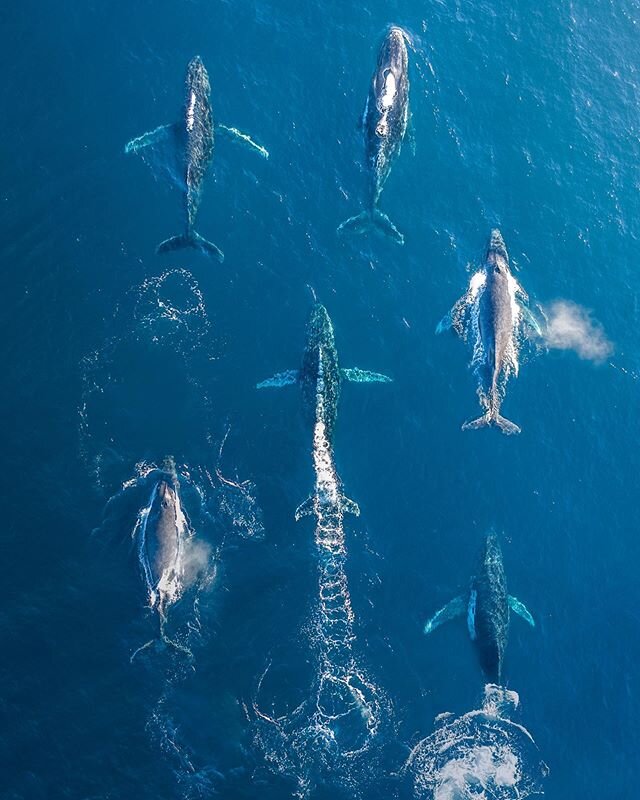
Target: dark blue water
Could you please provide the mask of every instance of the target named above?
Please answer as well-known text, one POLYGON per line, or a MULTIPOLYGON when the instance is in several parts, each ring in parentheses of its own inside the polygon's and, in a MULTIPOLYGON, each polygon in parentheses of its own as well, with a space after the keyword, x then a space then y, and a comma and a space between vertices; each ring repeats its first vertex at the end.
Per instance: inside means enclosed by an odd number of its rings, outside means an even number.
POLYGON ((415 743, 432 733, 436 714, 479 709, 484 681, 462 621, 423 637, 424 618, 466 587, 486 529, 500 530, 508 585, 537 618, 535 631, 513 618, 503 680, 522 701, 515 719, 530 731, 550 772, 544 786, 549 797, 628 797, 635 789, 638 764, 638 543, 635 520, 637 488, 638 249, 640 6, 639 2, 389 3, 195 2, 15 4, 2 10, 2 187, 4 496, 3 541, 1 796, 14 799, 67 798, 288 797, 304 784, 317 797, 411 794, 397 774, 415 743), (346 567, 354 616, 354 653, 380 699, 381 727, 363 758, 318 765, 313 738, 284 764, 278 744, 259 734, 256 706, 274 717, 310 700, 317 677, 308 623, 318 591, 312 521, 292 518, 312 486, 311 438, 295 388, 258 394, 255 381, 300 364, 311 286, 333 318, 341 364, 383 371, 395 378, 391 386, 344 385, 336 434, 336 463, 347 494, 361 505, 361 517, 345 517, 346 567), (435 326, 469 282, 468 264, 478 264, 491 226, 499 226, 533 306, 564 298, 594 312, 615 350, 600 363, 557 349, 521 361, 520 376, 511 382, 503 411, 523 428, 520 437, 459 430, 478 410, 468 351, 453 337, 435 337, 435 326), (152 649, 130 664, 131 651, 155 634, 130 541, 144 486, 121 487, 170 452, 181 466, 189 515, 207 554, 207 585, 185 598, 174 624, 187 633, 194 660, 152 649), (127 140, 179 116, 186 63, 198 52, 209 69, 215 118, 248 132, 271 151, 269 161, 220 140, 200 211, 199 230, 226 251, 223 266, 193 251, 154 256, 156 243, 179 231, 179 194, 122 151, 127 140), (381 205, 406 235, 404 248, 374 237, 338 239, 335 226, 358 210, 364 195, 359 118, 381 36, 391 21, 413 34, 411 99, 417 153, 404 148, 385 189, 381 205), (214 475, 218 462, 225 477, 245 487, 236 491, 214 475))

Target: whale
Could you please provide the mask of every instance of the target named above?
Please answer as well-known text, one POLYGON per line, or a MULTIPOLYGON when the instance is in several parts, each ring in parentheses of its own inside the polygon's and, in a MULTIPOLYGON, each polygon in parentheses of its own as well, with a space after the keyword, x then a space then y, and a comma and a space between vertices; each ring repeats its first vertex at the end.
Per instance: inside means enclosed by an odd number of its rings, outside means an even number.
MULTIPOLYGON (((168 456, 152 487, 148 502, 140 511, 132 536, 134 541, 140 572, 145 588, 147 606, 158 614, 160 641, 184 652, 190 652, 169 638, 165 633, 168 611, 182 597, 185 587, 185 559, 187 547, 194 536, 190 521, 181 503, 179 483, 174 459, 168 456)), ((131 660, 141 651, 154 644, 157 640, 152 640, 135 651, 131 660)))
POLYGON ((384 374, 356 368, 340 368, 333 325, 326 308, 321 304, 316 302, 313 306, 307 324, 306 343, 300 368, 277 373, 270 378, 257 383, 256 389, 278 388, 290 385, 299 385, 302 393, 305 416, 312 427, 316 425, 317 413, 321 414, 327 440, 332 443, 337 416, 342 381, 357 383, 389 383, 393 380, 384 374), (319 412, 318 399, 318 392, 322 394, 323 401, 319 412))
POLYGON ((521 433, 519 426, 501 414, 501 407, 509 377, 519 375, 519 351, 528 329, 532 329, 536 335, 541 335, 540 326, 528 307, 528 296, 511 272, 508 252, 500 231, 492 229, 482 267, 472 276, 468 289, 438 325, 436 333, 451 329, 474 348, 471 365, 477 380, 477 393, 484 412, 480 417, 464 423, 461 429, 470 430, 493 426, 506 435, 521 433))
POLYGON ((407 34, 399 27, 392 25, 385 36, 379 50, 376 67, 372 77, 363 113, 359 125, 363 138, 367 179, 365 207, 361 213, 346 220, 338 228, 338 233, 362 233, 374 228, 398 244, 404 244, 404 236, 378 207, 380 197, 393 165, 401 151, 409 122, 409 88, 407 34))
POLYGON ((214 244, 196 232, 195 225, 200 205, 204 181, 213 160, 216 133, 236 140, 247 146, 264 158, 268 158, 268 151, 244 133, 235 128, 214 122, 211 100, 211 91, 208 73, 200 56, 196 56, 188 63, 185 81, 185 98, 180 120, 172 124, 163 125, 132 140, 125 146, 125 152, 139 155, 152 169, 166 174, 181 189, 185 220, 183 233, 166 239, 158 245, 156 253, 166 253, 190 247, 200 251, 222 262, 225 254, 214 244))
POLYGON ((504 657, 507 644, 511 610, 534 627, 536 622, 524 604, 508 592, 501 548, 497 533, 492 530, 487 535, 478 562, 476 570, 467 593, 456 597, 432 616, 424 625, 424 633, 429 634, 446 621, 466 615, 468 633, 475 647, 482 670, 491 683, 501 683, 504 657))

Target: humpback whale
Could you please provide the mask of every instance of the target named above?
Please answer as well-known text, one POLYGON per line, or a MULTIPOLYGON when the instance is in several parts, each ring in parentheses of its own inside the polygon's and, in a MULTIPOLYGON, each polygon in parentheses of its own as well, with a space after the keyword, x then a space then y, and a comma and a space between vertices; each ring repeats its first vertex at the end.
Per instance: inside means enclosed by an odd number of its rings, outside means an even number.
POLYGON ((424 633, 428 634, 443 623, 466 613, 469 636, 474 643, 482 669, 489 680, 494 683, 500 683, 502 675, 502 667, 508 636, 509 623, 511 610, 527 621, 531 626, 535 626, 534 619, 523 603, 513 596, 508 594, 501 550, 497 534, 491 530, 487 535, 478 563, 475 576, 471 580, 469 592, 464 595, 457 596, 428 620, 424 627, 424 633))
POLYGON ((500 231, 494 228, 491 234, 482 268, 472 276, 468 290, 458 301, 437 327, 437 334, 450 328, 473 347, 472 366, 478 382, 477 392, 484 414, 477 419, 464 423, 462 430, 472 430, 488 426, 496 426, 506 435, 520 433, 519 426, 502 416, 500 412, 508 381, 511 375, 518 376, 519 366, 518 356, 525 326, 529 326, 540 336, 540 327, 527 306, 528 296, 511 272, 508 253, 500 231))
POLYGON ((387 33, 381 45, 360 125, 363 135, 368 184, 364 211, 342 223, 338 228, 339 233, 347 231, 361 233, 373 227, 399 244, 404 244, 404 237, 387 216, 377 208, 380 196, 393 164, 400 152, 409 122, 409 92, 407 35, 400 27, 392 26, 387 33))
POLYGON ((219 133, 235 139, 248 146, 263 157, 268 158, 267 150, 253 141, 250 137, 237 129, 214 122, 210 94, 210 84, 207 71, 201 58, 197 55, 188 64, 185 85, 185 101, 179 122, 162 126, 131 141, 125 146, 125 153, 137 153, 153 168, 168 172, 169 177, 178 184, 182 192, 185 215, 185 228, 183 233, 165 240, 156 248, 159 254, 190 246, 223 262, 224 255, 217 246, 200 235, 194 228, 200 202, 204 179, 213 159, 215 134, 219 133))
MULTIPOLYGON (((133 534, 141 575, 145 585, 148 606, 158 614, 161 641, 185 652, 190 652, 167 637, 164 632, 169 607, 180 599, 184 590, 185 568, 185 550, 193 535, 189 520, 181 504, 178 478, 173 457, 168 457, 152 489, 148 504, 140 512, 133 534)), ((152 640, 136 650, 131 660, 142 650, 153 644, 152 640)))
POLYGON ((305 414, 311 425, 315 425, 317 413, 321 414, 328 442, 332 442, 342 381, 361 383, 376 382, 389 383, 392 379, 382 374, 356 368, 340 368, 338 358, 332 322, 325 307, 319 303, 314 303, 307 326, 307 338, 301 368, 277 373, 272 377, 257 384, 257 388, 281 387, 294 384, 300 385, 302 391, 305 414), (317 400, 320 385, 322 385, 323 403, 319 411, 317 400))

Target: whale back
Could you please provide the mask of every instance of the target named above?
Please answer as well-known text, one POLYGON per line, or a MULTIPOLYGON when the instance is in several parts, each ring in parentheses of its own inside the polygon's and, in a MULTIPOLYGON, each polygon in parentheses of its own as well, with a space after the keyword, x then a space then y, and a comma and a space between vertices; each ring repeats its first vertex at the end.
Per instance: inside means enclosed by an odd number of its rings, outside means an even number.
POLYGON ((305 414, 310 424, 314 425, 316 421, 318 382, 320 353, 322 353, 323 371, 323 401, 322 406, 327 439, 331 443, 336 422, 341 380, 333 328, 330 317, 323 305, 317 303, 312 309, 307 328, 307 342, 303 358, 301 373, 301 384, 305 414))
POLYGON ((395 27, 390 29, 382 43, 378 55, 377 64, 372 79, 363 121, 366 150, 366 159, 372 175, 371 190, 372 194, 371 203, 375 204, 392 167, 393 162, 400 151, 408 123, 408 97, 409 91, 408 68, 408 55, 404 32, 395 27))
POLYGON ((497 535, 492 531, 487 537, 481 553, 477 571, 472 583, 472 590, 476 591, 475 626, 475 643, 481 667, 490 681, 499 683, 501 679, 504 654, 508 637, 509 615, 508 594, 501 550, 497 535))

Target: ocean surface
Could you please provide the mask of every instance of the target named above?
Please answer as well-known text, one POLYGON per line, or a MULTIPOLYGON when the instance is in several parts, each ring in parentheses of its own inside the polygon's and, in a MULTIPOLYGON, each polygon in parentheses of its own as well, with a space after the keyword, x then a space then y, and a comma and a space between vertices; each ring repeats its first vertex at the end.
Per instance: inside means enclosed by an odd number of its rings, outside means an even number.
POLYGON ((640 236, 640 3, 635 0, 531 2, 304 2, 256 0, 55 4, 29 1, 3 6, 1 184, 3 499, 2 540, 0 797, 15 800, 167 800, 171 798, 412 797, 415 783, 405 767, 410 751, 434 733, 436 715, 450 711, 456 720, 481 707, 485 682, 462 619, 424 636, 424 620, 467 587, 485 534, 492 526, 500 533, 508 586, 535 616, 534 630, 512 615, 503 682, 521 701, 509 718, 536 740, 517 768, 536 777, 460 778, 487 765, 460 760, 438 797, 515 797, 541 785, 549 798, 633 798, 638 785, 640 720, 640 540, 637 536, 640 236), (293 520, 314 484, 310 431, 296 387, 258 392, 256 382, 300 364, 314 294, 332 316, 340 364, 389 374, 393 384, 344 384, 335 435, 335 461, 346 495, 360 505, 361 515, 344 517, 344 570, 353 621, 348 645, 368 696, 365 737, 349 744, 338 713, 330 742, 317 707, 353 701, 333 694, 318 673, 318 629, 311 625, 319 591, 313 519, 293 520), (502 412, 522 427, 521 436, 461 431, 461 424, 479 413, 469 349, 452 335, 434 335, 438 322, 465 290, 493 227, 499 227, 533 311, 571 310, 559 338, 520 359, 520 376, 510 381, 502 412), (270 151, 268 161, 220 137, 196 226, 227 255, 223 265, 191 250, 156 256, 156 244, 181 230, 180 194, 123 148, 130 139, 180 117, 187 62, 198 53, 209 71, 215 119, 247 132, 270 151), (381 207, 406 236, 404 247, 374 235, 337 237, 337 224, 360 210, 366 190, 358 125, 381 38, 391 22, 408 31, 415 155, 406 143, 382 194, 381 207), (149 496, 149 472, 169 454, 177 461, 183 502, 199 545, 198 578, 168 615, 171 632, 192 655, 153 645, 129 660, 158 630, 146 600, 131 533, 149 496))

